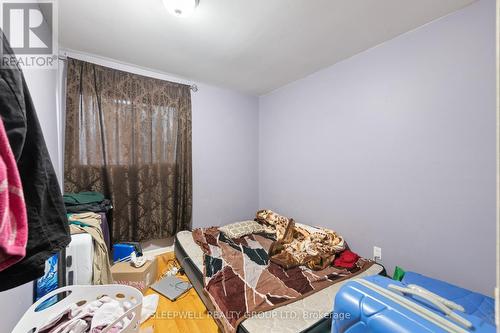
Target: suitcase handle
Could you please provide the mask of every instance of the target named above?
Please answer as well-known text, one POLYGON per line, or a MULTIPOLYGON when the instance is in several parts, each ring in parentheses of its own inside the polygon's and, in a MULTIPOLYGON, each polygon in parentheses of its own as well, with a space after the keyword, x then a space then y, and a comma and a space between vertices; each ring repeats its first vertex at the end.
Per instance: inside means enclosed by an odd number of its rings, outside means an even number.
MULTIPOLYGON (((423 292, 420 287, 417 286, 412 288, 407 288, 391 284, 387 286, 389 289, 400 292, 404 294, 408 294, 417 296, 427 301, 433 305, 447 316, 453 321, 467 328, 468 329, 472 329, 473 327, 472 323, 461 316, 452 311, 453 310, 441 301, 442 297, 437 298, 432 295, 436 295, 429 292, 423 292)), ((455 303, 448 300, 445 301, 455 303)))
POLYGON ((451 309, 456 310, 461 312, 465 312, 465 311, 464 307, 452 301, 438 295, 420 286, 413 284, 409 284, 408 287, 409 288, 416 290, 435 298, 435 299, 439 301, 451 309))

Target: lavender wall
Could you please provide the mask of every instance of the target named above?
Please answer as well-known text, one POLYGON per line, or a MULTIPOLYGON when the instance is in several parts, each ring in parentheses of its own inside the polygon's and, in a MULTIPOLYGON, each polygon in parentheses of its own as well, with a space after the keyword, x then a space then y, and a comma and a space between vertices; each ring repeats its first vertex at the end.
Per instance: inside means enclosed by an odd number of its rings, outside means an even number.
POLYGON ((255 215, 258 205, 258 98, 207 85, 199 85, 199 91, 192 94, 193 140, 193 227, 220 225, 250 218, 255 215))
POLYGON ((331 227, 344 235, 354 250, 371 258, 374 244, 382 247, 383 262, 391 273, 395 265, 450 281, 492 295, 495 282, 495 0, 481 0, 466 8, 282 88, 260 99, 259 185, 260 207, 274 209, 303 222, 331 227))

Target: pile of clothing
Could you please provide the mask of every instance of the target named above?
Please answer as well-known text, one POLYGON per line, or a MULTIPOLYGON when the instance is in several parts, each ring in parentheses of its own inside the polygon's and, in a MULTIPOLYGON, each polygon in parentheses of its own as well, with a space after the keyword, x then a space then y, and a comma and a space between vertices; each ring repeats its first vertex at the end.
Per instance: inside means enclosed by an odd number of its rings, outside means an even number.
MULTIPOLYGON (((127 301, 119 301, 108 296, 102 296, 97 300, 79 305, 80 302, 71 304, 66 310, 48 321, 43 327, 38 330, 39 333, 100 333, 110 325, 116 321, 134 306, 133 302, 127 301)), ((159 300, 159 296, 155 294, 143 297, 140 323, 144 322, 156 312, 159 300)), ((110 333, 116 333, 120 332, 130 324, 132 314, 126 316, 111 327, 108 331, 110 333)))
POLYGON ((352 268, 360 257, 347 249, 347 245, 342 236, 338 235, 335 231, 324 228, 318 228, 298 223, 292 219, 281 215, 270 210, 261 210, 257 212, 255 220, 263 225, 268 233, 276 233, 276 240, 271 246, 269 252, 270 260, 283 267, 290 268, 297 266, 306 266, 313 270, 321 270, 333 264, 339 267, 352 268))
POLYGON ((111 250, 109 227, 107 217, 107 213, 113 208, 110 200, 106 198, 101 192, 88 192, 68 193, 64 194, 63 199, 68 214, 68 218, 74 221, 82 218, 82 216, 91 216, 92 219, 97 215, 99 215, 100 225, 104 241, 109 253, 111 250))
POLYGON ((63 197, 64 202, 66 209, 68 213, 80 213, 85 212, 106 213, 113 208, 110 200, 105 198, 104 194, 97 192, 80 192, 78 193, 66 193, 63 197))
MULTIPOLYGON (((107 296, 103 296, 97 300, 82 305, 72 304, 67 310, 51 320, 51 321, 39 330, 39 333, 83 333, 88 332, 95 333, 99 333, 108 326, 124 314, 128 310, 132 308, 132 303, 127 301, 121 303, 107 296)), ((130 323, 130 319, 125 317, 111 328, 108 332, 114 333, 119 332, 130 323)))
POLYGON ((93 258, 93 271, 92 284, 96 285, 109 284, 113 283, 110 260, 109 259, 109 253, 102 227, 102 216, 96 213, 90 212, 85 213, 73 214, 68 214, 68 220, 70 224, 70 230, 71 234, 87 233, 92 236, 94 253, 93 258))

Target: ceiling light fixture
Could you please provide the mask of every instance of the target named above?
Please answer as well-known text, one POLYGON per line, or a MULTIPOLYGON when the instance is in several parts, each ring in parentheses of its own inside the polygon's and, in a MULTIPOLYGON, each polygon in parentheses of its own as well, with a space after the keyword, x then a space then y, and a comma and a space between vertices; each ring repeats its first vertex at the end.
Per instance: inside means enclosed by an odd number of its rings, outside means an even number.
POLYGON ((192 15, 199 3, 199 0, 163 0, 163 3, 166 8, 168 12, 175 16, 182 17, 187 17, 192 15))

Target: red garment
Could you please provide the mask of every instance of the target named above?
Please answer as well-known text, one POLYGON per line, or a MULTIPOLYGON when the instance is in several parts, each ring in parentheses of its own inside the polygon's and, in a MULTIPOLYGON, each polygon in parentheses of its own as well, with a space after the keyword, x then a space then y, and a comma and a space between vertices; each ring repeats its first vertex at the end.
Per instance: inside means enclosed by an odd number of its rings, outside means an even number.
POLYGON ((346 268, 350 268, 354 267, 360 257, 355 253, 349 250, 344 250, 334 261, 334 266, 346 268))
POLYGON ((21 260, 25 256, 28 230, 26 208, 24 200, 22 185, 15 159, 8 140, 2 120, 0 118, 0 271, 5 269, 21 260))

